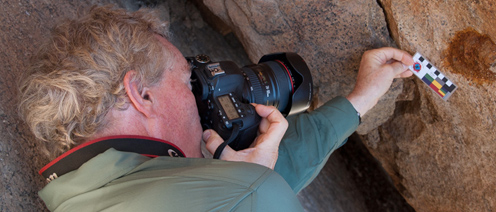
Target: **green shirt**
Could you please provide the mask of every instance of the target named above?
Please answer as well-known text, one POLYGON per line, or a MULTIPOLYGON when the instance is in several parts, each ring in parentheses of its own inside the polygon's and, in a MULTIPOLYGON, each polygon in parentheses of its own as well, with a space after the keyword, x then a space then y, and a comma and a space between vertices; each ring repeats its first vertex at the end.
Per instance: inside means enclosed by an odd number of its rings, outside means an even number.
POLYGON ((279 157, 274 171, 256 164, 197 158, 183 158, 163 157, 151 158, 137 154, 110 149, 86 162, 81 167, 54 180, 38 193, 51 211, 304 211, 295 195, 316 176, 327 160, 332 151, 341 146, 349 135, 354 132, 358 124, 358 118, 352 105, 344 97, 337 97, 311 113, 302 114, 288 118, 289 128, 280 146, 279 157))

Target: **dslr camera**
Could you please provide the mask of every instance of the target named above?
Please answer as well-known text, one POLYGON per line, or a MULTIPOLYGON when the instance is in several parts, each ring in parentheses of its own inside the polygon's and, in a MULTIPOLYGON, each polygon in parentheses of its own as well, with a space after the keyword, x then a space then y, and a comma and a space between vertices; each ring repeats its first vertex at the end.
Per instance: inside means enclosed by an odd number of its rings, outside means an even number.
POLYGON ((233 61, 212 62, 207 55, 200 55, 186 58, 192 67, 191 81, 203 129, 214 129, 225 141, 217 156, 219 156, 226 144, 235 150, 241 150, 249 147, 256 137, 261 118, 250 103, 255 103, 275 107, 285 116, 305 111, 310 105, 312 98, 312 76, 305 62, 298 54, 289 52, 264 55, 257 64, 249 65, 239 68, 233 61))

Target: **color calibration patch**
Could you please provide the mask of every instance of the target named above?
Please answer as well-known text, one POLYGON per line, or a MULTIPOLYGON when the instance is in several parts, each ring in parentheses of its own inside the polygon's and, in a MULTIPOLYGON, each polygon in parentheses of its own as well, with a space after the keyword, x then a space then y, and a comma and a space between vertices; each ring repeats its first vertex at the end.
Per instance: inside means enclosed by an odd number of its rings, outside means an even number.
POLYGON ((413 57, 414 61, 414 65, 409 67, 409 68, 413 73, 433 90, 437 94, 444 100, 447 100, 451 95, 458 87, 454 84, 435 67, 426 59, 421 54, 417 52, 413 57))

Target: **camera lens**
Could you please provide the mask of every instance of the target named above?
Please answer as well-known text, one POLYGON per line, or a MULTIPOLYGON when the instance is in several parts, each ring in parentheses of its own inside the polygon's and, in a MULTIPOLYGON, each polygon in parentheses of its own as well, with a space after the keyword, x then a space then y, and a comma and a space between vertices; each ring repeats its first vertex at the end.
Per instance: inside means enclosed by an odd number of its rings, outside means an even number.
POLYGON ((288 114, 288 109, 290 98, 294 91, 294 81, 291 73, 288 67, 280 60, 276 60, 274 61, 269 61, 254 65, 243 67, 242 70, 245 74, 245 77, 248 84, 243 92, 243 97, 251 102, 275 107, 284 114, 288 114))
POLYGON ((260 59, 259 64, 246 66, 242 68, 248 85, 243 91, 243 97, 250 102, 272 106, 274 106, 285 116, 305 111, 310 106, 312 95, 312 79, 311 74, 304 60, 298 54, 289 52, 265 55, 260 59))

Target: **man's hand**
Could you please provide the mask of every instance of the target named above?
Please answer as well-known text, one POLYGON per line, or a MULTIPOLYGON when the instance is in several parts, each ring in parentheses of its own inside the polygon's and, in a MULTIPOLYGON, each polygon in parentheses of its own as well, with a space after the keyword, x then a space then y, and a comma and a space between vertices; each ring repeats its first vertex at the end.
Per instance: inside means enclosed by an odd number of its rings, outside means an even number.
POLYGON ((380 97, 384 95, 390 87, 394 78, 402 78, 409 77, 413 74, 406 68, 414 63, 412 56, 407 52, 397 49, 389 47, 386 47, 365 52, 362 58, 354 90, 346 97, 360 114, 363 115, 377 103, 380 97))
MULTIPOLYGON (((221 154, 220 159, 230 161, 241 161, 259 164, 269 168, 274 169, 278 156, 278 149, 282 138, 288 126, 288 122, 283 116, 275 107, 253 104, 255 107, 257 112, 262 118, 259 128, 259 135, 248 149, 236 151, 227 145, 221 154)), ((206 148, 213 155, 218 146, 224 142, 222 138, 213 130, 205 130, 203 134, 203 139, 206 143, 206 148)))

